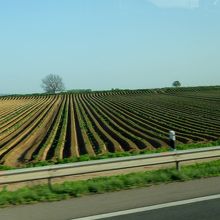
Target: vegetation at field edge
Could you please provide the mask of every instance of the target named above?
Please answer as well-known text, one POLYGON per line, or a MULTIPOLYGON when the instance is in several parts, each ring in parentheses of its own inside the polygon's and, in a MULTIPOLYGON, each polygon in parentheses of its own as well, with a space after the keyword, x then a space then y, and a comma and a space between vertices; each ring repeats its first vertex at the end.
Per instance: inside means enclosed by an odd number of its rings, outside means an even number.
MULTIPOLYGON (((139 155, 148 154, 159 153, 171 151, 173 150, 169 148, 159 148, 157 149, 148 150, 144 150, 137 152, 136 151, 130 152, 125 152, 107 153, 100 155, 93 156, 89 156, 88 154, 80 156, 81 157, 74 157, 62 159, 52 160, 33 162, 29 163, 19 168, 38 167, 45 166, 49 165, 62 164, 78 162, 88 161, 92 160, 96 160, 112 158, 125 157, 139 155)), ((177 146, 177 150, 187 150, 200 148, 209 147, 220 146, 220 139, 216 141, 207 143, 203 143, 180 145, 177 146)), ((3 165, 0 165, 0 170, 6 170, 17 169, 16 167, 12 167, 3 165)))

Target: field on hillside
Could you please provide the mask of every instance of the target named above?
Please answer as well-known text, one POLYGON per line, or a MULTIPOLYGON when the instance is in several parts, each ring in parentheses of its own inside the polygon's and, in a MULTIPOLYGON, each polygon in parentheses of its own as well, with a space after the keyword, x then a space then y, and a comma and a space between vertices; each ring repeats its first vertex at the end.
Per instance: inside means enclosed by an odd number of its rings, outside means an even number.
POLYGON ((33 96, 13 96, 0 98, 0 163, 5 165, 18 166, 33 161, 54 160, 78 156, 86 154, 93 155, 104 154, 108 152, 133 151, 139 151, 143 149, 148 149, 159 148, 163 146, 168 146, 168 131, 171 129, 176 131, 177 137, 177 143, 184 143, 205 142, 220 139, 220 88, 216 87, 210 88, 189 88, 150 90, 121 91, 107 92, 96 92, 81 94, 68 94, 33 96))

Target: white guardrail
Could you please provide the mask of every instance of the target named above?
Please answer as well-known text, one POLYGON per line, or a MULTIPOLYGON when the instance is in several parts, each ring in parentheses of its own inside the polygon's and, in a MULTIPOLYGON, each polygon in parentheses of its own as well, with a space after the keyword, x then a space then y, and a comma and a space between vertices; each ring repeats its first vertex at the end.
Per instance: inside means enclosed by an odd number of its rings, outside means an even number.
POLYGON ((52 180, 50 179, 61 177, 87 174, 91 173, 92 174, 100 172, 109 171, 139 167, 157 165, 169 163, 175 163, 178 170, 180 169, 179 163, 186 161, 202 159, 220 157, 220 146, 216 147, 212 147, 202 148, 190 150, 185 150, 168 152, 134 156, 118 158, 110 159, 96 160, 92 161, 69 163, 70 164, 55 165, 40 167, 20 169, 4 171, 0 171, 0 184, 5 184, 22 182, 38 180, 45 179, 52 180))

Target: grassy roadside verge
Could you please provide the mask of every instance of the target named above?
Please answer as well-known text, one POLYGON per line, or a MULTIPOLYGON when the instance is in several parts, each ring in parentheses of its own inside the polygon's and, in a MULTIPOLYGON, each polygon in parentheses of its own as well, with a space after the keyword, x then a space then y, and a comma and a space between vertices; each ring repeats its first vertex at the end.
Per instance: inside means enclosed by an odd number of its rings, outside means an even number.
POLYGON ((193 165, 183 166, 180 172, 174 168, 164 169, 152 171, 132 173, 128 174, 108 177, 100 177, 88 180, 71 182, 66 182, 62 184, 55 184, 51 186, 46 185, 42 185, 31 187, 25 187, 15 191, 11 192, 4 188, 0 193, 0 207, 3 207, 13 205, 34 203, 38 202, 47 201, 56 201, 65 199, 73 197, 78 197, 84 195, 108 192, 117 191, 127 189, 140 187, 163 183, 167 183, 175 181, 184 181, 201 178, 211 177, 216 176, 220 176, 220 160, 208 162, 193 165))

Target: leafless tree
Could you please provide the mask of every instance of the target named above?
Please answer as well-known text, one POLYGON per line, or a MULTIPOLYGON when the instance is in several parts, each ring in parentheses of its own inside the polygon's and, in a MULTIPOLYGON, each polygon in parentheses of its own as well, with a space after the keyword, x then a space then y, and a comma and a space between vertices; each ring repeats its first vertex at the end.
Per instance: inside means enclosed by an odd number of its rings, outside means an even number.
POLYGON ((41 85, 45 92, 54 94, 55 93, 61 91, 65 90, 64 89, 64 85, 62 81, 62 78, 58 75, 52 74, 47 75, 43 80, 42 78, 42 85, 41 85))

